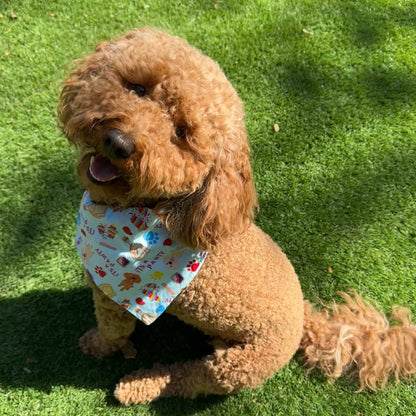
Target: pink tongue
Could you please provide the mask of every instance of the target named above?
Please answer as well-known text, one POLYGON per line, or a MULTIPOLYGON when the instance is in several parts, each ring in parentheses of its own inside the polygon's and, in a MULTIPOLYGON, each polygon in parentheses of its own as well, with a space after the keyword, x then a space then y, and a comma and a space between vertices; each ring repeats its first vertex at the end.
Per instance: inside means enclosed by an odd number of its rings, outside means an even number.
POLYGON ((101 182, 106 182, 116 178, 120 176, 120 172, 115 166, 111 164, 110 160, 106 158, 99 154, 95 154, 97 155, 92 156, 90 160, 90 164, 89 169, 91 174, 93 178, 101 182))

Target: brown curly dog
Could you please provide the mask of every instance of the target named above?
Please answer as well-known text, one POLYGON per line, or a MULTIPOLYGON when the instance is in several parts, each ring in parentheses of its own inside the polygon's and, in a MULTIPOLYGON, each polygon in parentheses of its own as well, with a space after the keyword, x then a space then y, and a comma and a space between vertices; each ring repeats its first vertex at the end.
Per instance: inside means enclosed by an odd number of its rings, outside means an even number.
MULTIPOLYGON (((151 401, 168 396, 195 397, 200 394, 225 394, 260 385, 288 362, 300 347, 305 351, 308 365, 322 368, 330 377, 337 377, 354 363, 359 367, 361 385, 373 388, 384 384, 391 375, 398 376, 416 374, 416 330, 406 309, 397 310, 395 317, 402 325, 389 327, 385 317, 357 295, 344 295, 346 304, 332 306, 329 311, 313 312, 309 304, 303 300, 300 284, 291 264, 276 244, 253 223, 256 199, 249 160, 250 152, 245 130, 242 103, 218 65, 182 40, 152 29, 135 30, 117 41, 100 43, 92 54, 81 60, 65 82, 61 97, 59 114, 64 134, 80 151, 78 177, 93 201, 120 209, 139 206, 148 207, 159 214, 172 239, 191 248, 208 251, 207 259, 198 274, 165 311, 212 337, 215 352, 201 359, 140 370, 123 378, 115 389, 115 397, 126 405, 151 401)), ((98 328, 89 331, 80 340, 81 350, 96 357, 102 357, 119 350, 132 354, 129 338, 135 327, 136 318, 108 297, 105 292, 92 283, 98 328)))

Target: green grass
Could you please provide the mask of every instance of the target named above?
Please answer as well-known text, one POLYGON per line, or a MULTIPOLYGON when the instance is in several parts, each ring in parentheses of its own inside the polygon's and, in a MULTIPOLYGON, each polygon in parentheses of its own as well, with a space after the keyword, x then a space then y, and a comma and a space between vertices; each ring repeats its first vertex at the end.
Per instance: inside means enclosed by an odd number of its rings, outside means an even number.
POLYGON ((0 413, 6 415, 178 415, 371 415, 378 416, 415 414, 416 382, 389 385, 385 392, 355 394, 358 387, 354 379, 343 378, 332 386, 318 373, 307 375, 298 357, 260 388, 227 397, 208 397, 195 400, 167 399, 153 404, 123 408, 111 397, 112 389, 121 376, 141 366, 150 366, 154 360, 167 362, 195 354, 187 345, 202 342, 196 334, 168 317, 151 327, 139 339, 139 359, 127 362, 116 356, 98 362, 79 353, 77 338, 94 324, 92 303, 73 244, 75 217, 82 191, 75 179, 73 152, 57 129, 56 112, 60 83, 68 71, 68 62, 90 51, 97 42, 118 35, 131 28, 150 24, 184 37, 219 62, 245 102, 253 156, 253 165, 261 208, 256 221, 282 246, 296 267, 306 298, 331 300, 337 291, 352 287, 376 302, 386 311, 393 304, 409 305, 416 314, 415 296, 416 290, 416 115, 416 3, 412 0, 323 0, 181 0, 105 1, 1 0, 0 5, 0 214, 0 254, 2 258, 0 304, 0 413))

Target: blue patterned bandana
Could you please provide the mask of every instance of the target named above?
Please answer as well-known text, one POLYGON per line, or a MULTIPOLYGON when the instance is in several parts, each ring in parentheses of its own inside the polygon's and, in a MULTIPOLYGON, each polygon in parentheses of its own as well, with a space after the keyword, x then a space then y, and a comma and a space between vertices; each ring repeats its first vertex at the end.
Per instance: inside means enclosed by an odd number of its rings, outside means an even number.
POLYGON ((94 203, 90 198, 88 192, 85 192, 80 205, 76 238, 76 246, 84 266, 91 276, 94 283, 109 297, 147 325, 149 325, 163 313, 170 304, 197 274, 207 255, 205 251, 195 251, 172 240, 160 219, 151 209, 140 207, 131 208, 121 211, 114 211, 111 207, 94 203))

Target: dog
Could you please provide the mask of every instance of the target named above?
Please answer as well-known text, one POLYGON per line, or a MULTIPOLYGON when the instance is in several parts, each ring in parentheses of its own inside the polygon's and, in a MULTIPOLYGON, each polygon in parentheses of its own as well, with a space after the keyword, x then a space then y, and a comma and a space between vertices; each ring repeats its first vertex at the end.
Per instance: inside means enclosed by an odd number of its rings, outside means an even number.
POLYGON ((115 390, 115 397, 125 405, 148 402, 170 396, 193 398, 203 394, 226 394, 261 385, 288 362, 299 348, 304 351, 308 366, 321 368, 328 376, 335 378, 352 365, 358 366, 362 388, 383 386, 392 374, 397 377, 416 373, 416 329, 406 309, 397 309, 394 316, 402 325, 390 327, 382 314, 356 294, 344 294, 345 304, 332 306, 323 311, 315 311, 304 298, 298 278, 290 262, 278 246, 253 223, 257 202, 250 164, 250 151, 245 126, 242 102, 217 63, 181 39, 154 29, 137 29, 116 40, 99 43, 92 54, 79 61, 64 83, 60 98, 59 117, 63 132, 79 151, 78 178, 87 192, 80 206, 105 205, 109 214, 123 213, 126 221, 115 226, 111 221, 102 229, 110 229, 110 234, 96 234, 94 227, 87 228, 86 209, 81 214, 77 244, 82 245, 89 234, 104 238, 108 253, 102 250, 103 246, 88 250, 103 260, 102 274, 118 275, 113 264, 133 265, 140 276, 147 269, 160 273, 142 287, 130 281, 118 302, 107 294, 113 295, 111 283, 103 283, 104 291, 100 289, 100 277, 88 263, 86 276, 92 287, 97 326, 80 338, 80 346, 84 353, 100 358, 118 351, 133 351, 129 339, 138 318, 148 325, 162 313, 168 313, 197 328, 212 339, 213 353, 199 359, 139 370, 121 379, 115 390), (149 260, 130 258, 128 252, 117 255, 113 242, 120 234, 130 242, 149 247, 149 260), (174 250, 188 250, 164 269, 163 260, 170 257, 165 250, 175 244, 174 250))

